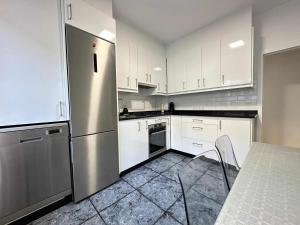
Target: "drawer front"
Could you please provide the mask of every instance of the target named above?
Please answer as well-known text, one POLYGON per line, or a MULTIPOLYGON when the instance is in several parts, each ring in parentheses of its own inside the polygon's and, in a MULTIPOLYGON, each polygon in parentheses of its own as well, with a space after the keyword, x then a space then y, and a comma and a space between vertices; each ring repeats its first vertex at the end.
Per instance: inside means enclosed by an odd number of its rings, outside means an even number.
MULTIPOLYGON (((195 155, 198 155, 207 151, 215 149, 214 144, 215 143, 210 142, 206 142, 199 140, 195 139, 183 138, 182 141, 182 150, 187 153, 195 155)), ((206 157, 216 160, 218 160, 218 157, 215 152, 210 152, 205 154, 206 157)))
POLYGON ((205 124, 218 125, 218 120, 214 119, 210 119, 205 117, 189 117, 183 116, 182 119, 182 123, 188 123, 205 124))
POLYGON ((183 138, 182 141, 182 151, 183 151, 190 154, 197 155, 198 155, 213 148, 214 148, 213 143, 206 142, 196 139, 187 138, 183 138))
POLYGON ((183 137, 187 138, 198 139, 206 142, 210 142, 214 143, 218 135, 218 129, 217 125, 206 124, 200 123, 183 123, 182 126, 182 133, 183 137))

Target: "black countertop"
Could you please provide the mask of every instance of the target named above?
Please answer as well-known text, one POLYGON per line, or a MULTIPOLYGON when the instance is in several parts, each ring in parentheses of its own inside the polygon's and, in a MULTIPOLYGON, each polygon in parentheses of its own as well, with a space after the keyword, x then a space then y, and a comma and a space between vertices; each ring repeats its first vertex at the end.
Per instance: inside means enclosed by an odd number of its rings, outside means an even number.
POLYGON ((163 115, 160 111, 149 111, 135 112, 131 112, 127 115, 121 115, 121 113, 119 119, 120 121, 127 120, 138 119, 152 117, 165 116, 172 115, 193 116, 215 117, 220 117, 241 118, 256 118, 257 114, 258 114, 257 110, 176 110, 172 112, 166 111, 165 111, 163 115))

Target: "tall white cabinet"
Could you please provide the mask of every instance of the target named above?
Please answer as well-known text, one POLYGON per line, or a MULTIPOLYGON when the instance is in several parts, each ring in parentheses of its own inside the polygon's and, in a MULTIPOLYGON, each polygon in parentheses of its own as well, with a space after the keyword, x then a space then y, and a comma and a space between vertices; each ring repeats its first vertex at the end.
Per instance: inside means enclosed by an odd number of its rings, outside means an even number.
POLYGON ((1 107, 0 114, 0 126, 35 123, 58 121, 63 121, 68 119, 68 109, 65 54, 63 46, 64 41, 62 33, 63 29, 61 14, 61 5, 59 0, 48 1, 30 0, 25 1, 13 0, 1 2, 0 25, 0 66, 1 70, 0 81, 0 91, 1 89, 0 102, 1 107))

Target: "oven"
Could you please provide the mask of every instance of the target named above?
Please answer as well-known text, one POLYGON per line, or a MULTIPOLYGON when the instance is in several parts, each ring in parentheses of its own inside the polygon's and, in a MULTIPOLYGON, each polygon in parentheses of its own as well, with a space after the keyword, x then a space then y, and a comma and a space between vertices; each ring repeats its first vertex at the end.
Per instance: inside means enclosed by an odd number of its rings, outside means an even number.
POLYGON ((166 124, 167 123, 164 122, 160 123, 152 124, 148 126, 149 144, 149 157, 151 157, 161 153, 166 150, 166 124))

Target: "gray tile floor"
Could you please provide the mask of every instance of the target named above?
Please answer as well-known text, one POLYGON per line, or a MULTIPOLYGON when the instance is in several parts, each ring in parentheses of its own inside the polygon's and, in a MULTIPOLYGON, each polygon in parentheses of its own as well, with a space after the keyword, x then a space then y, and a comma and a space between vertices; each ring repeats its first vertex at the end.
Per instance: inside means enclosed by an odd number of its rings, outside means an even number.
MULTIPOLYGON (((185 166, 190 159, 184 156, 170 152, 129 173, 124 176, 116 183, 102 191, 77 204, 70 203, 54 211, 31 223, 31 225, 42 225, 46 224, 57 225, 81 225, 93 225, 95 224, 104 225, 183 225, 187 224, 181 188, 177 176, 177 171, 185 166)), ((224 200, 221 196, 216 195, 212 193, 219 182, 218 178, 208 174, 214 174, 215 171, 204 163, 197 171, 203 174, 203 179, 208 182, 206 189, 201 187, 196 190, 199 196, 199 190, 202 194, 201 199, 195 201, 195 205, 200 204, 203 209, 203 212, 208 211, 212 215, 208 218, 204 217, 199 221, 203 224, 208 225, 213 223, 221 208, 224 200)))

